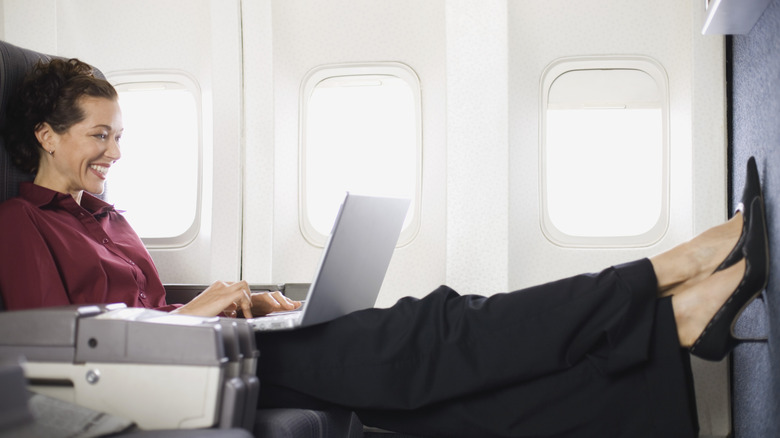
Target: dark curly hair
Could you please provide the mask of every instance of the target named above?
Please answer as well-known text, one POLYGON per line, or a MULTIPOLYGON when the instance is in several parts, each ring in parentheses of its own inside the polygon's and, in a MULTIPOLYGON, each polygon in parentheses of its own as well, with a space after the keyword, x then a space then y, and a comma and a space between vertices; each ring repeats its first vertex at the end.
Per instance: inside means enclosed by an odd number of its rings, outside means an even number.
POLYGON ((84 120, 86 116, 79 103, 79 99, 84 96, 117 99, 117 93, 113 86, 105 80, 96 77, 91 66, 77 59, 54 59, 48 62, 39 62, 25 78, 22 85, 9 102, 6 127, 7 149, 14 164, 23 171, 31 173, 37 172, 42 148, 35 135, 36 130, 46 121, 56 133, 65 133, 71 126, 84 120))

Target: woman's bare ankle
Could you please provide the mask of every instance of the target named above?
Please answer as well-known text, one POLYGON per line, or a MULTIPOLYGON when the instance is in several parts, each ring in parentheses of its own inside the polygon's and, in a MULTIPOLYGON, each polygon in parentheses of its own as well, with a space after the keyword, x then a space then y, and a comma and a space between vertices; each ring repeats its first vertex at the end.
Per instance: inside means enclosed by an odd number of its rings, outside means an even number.
POLYGON ((672 301, 679 340, 682 347, 688 348, 695 342, 718 311, 728 299, 741 282, 745 269, 745 261, 741 260, 734 265, 724 270, 715 273, 698 283, 689 287, 679 287, 672 297, 672 301))
POLYGON ((675 287, 685 282, 695 275, 699 270, 695 259, 690 256, 692 252, 688 241, 669 250, 650 258, 658 283, 659 295, 663 296, 675 287))

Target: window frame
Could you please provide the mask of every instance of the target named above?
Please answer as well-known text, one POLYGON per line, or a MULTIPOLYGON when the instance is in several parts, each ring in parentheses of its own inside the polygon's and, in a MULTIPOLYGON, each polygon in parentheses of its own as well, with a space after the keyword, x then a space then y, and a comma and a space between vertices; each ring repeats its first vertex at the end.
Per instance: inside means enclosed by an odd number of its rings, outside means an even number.
POLYGON ((197 178, 195 214, 192 222, 184 232, 176 236, 160 237, 145 237, 139 236, 144 244, 149 249, 175 249, 185 247, 194 242, 201 230, 203 207, 204 175, 204 159, 203 94, 196 78, 183 71, 161 70, 127 70, 107 73, 106 78, 115 88, 119 94, 125 89, 143 90, 145 88, 158 88, 167 84, 174 84, 175 88, 188 90, 194 98, 197 129, 197 178))
POLYGON ((641 247, 653 245, 662 239, 668 229, 669 223, 670 197, 669 193, 670 177, 670 133, 669 124, 670 114, 668 77, 665 70, 660 63, 650 57, 638 56, 592 56, 590 57, 568 57, 555 60, 544 69, 540 81, 540 125, 539 166, 540 209, 540 225, 544 236, 553 244, 563 247, 598 248, 641 247), (550 91, 555 81, 561 76, 573 71, 590 70, 616 70, 635 70, 645 73, 655 81, 660 94, 661 123, 663 132, 661 133, 662 145, 661 157, 662 163, 660 187, 661 203, 659 217, 653 226, 642 234, 619 236, 580 236, 568 234, 558 229, 551 220, 548 205, 547 180, 547 115, 550 91))
POLYGON ((419 232, 421 223, 423 146, 422 141, 422 102, 420 81, 418 76, 410 66, 397 62, 375 62, 371 63, 354 63, 326 65, 315 67, 306 74, 301 82, 299 109, 299 178, 298 205, 299 229, 306 242, 316 247, 324 247, 329 235, 320 233, 310 222, 306 203, 307 195, 307 168, 306 159, 308 102, 318 84, 330 79, 354 76, 364 78, 368 76, 390 76, 402 80, 409 86, 414 97, 415 141, 416 155, 415 172, 415 191, 410 212, 414 213, 409 220, 409 224, 402 230, 396 247, 402 247, 411 243, 419 232))

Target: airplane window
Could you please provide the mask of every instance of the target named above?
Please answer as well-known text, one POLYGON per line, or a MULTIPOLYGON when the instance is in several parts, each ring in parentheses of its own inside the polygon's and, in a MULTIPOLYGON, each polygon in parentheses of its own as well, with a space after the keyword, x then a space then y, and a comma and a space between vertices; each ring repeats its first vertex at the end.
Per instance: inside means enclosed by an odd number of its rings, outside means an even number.
POLYGON ((301 229, 308 242, 323 246, 329 233, 340 203, 346 191, 372 195, 405 197, 413 199, 398 245, 409 243, 416 233, 419 223, 419 205, 421 185, 421 156, 420 92, 418 78, 408 67, 395 64, 343 66, 321 68, 310 73, 304 83, 301 124, 301 229))
POLYGON ((109 77, 117 89, 123 115, 124 131, 121 141, 122 157, 112 169, 106 188, 106 198, 120 210, 149 247, 168 247, 183 246, 194 238, 197 230, 200 195, 200 138, 197 87, 186 76, 163 76, 157 75, 153 77, 109 77))
POLYGON ((606 60, 561 61, 548 68, 543 83, 542 203, 544 232, 551 241, 562 246, 639 246, 651 244, 662 237, 668 223, 668 151, 667 128, 668 113, 666 77, 660 66, 646 59, 606 60))

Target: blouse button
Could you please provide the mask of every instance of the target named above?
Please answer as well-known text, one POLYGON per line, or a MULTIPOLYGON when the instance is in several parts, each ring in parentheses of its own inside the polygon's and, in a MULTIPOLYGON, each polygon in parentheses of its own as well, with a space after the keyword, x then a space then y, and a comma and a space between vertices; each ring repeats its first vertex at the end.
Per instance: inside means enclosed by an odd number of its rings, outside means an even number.
POLYGON ((146 298, 146 294, 142 292, 141 294, 140 292, 140 297, 145 299, 146 298))
POLYGON ((103 244, 107 244, 109 241, 109 239, 108 238, 104 238, 102 241, 103 244))

